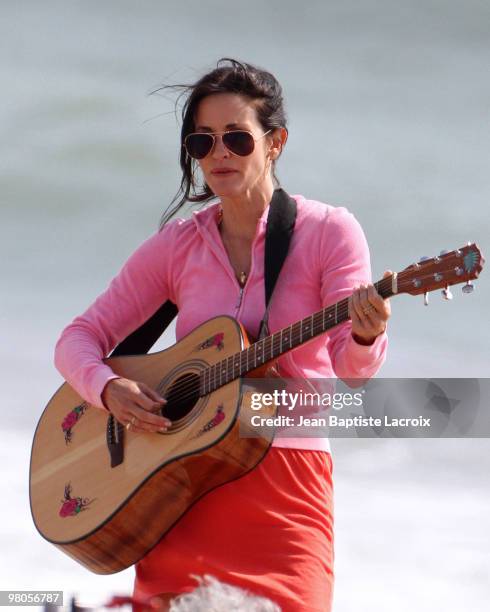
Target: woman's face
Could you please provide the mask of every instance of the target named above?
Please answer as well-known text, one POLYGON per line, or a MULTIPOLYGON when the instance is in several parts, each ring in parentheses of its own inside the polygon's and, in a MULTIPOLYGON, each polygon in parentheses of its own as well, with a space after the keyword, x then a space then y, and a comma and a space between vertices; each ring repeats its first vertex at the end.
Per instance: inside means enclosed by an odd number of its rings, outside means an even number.
POLYGON ((268 185, 267 180, 272 182, 271 171, 272 132, 261 138, 264 133, 263 129, 257 118, 253 102, 246 97, 239 94, 227 93, 211 94, 203 99, 199 103, 195 116, 195 132, 216 132, 220 133, 230 130, 245 130, 251 132, 256 140, 253 152, 247 156, 239 156, 230 152, 223 144, 220 136, 216 138, 214 147, 208 155, 198 161, 206 182, 217 196, 224 197, 237 197, 263 190, 268 185), (223 169, 229 169, 231 172, 223 173, 223 169))

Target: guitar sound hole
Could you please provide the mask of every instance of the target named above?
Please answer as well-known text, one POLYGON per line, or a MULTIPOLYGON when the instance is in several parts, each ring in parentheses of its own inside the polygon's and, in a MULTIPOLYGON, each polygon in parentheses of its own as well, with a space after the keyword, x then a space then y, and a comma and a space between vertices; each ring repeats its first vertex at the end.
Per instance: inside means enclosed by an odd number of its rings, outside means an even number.
POLYGON ((173 421, 181 419, 189 413, 197 402, 199 398, 199 375, 192 373, 188 373, 176 379, 169 388, 165 394, 167 402, 162 411, 162 415, 173 421))

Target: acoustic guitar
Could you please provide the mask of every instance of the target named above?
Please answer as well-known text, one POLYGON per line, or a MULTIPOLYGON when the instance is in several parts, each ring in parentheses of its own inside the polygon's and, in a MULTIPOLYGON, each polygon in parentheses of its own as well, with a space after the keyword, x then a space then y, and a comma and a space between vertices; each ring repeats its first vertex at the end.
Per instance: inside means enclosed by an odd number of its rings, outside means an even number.
MULTIPOLYGON (((249 472, 263 459, 273 441, 269 430, 253 429, 251 415, 251 393, 243 378, 268 376, 274 373, 273 363, 281 355, 348 320, 348 302, 346 298, 255 342, 251 342, 241 324, 229 316, 219 316, 202 324, 169 349, 147 355, 109 357, 105 361, 118 375, 146 383, 169 400, 162 410, 173 423, 165 433, 132 433, 101 409, 90 405, 66 383, 58 389, 44 410, 36 429, 32 446, 30 470, 30 504, 35 526, 43 537, 93 572, 101 574, 113 573, 129 567, 149 552, 191 506, 207 492, 249 472)), ((401 293, 424 294, 441 287, 445 298, 451 299, 449 286, 465 282, 464 293, 472 291, 471 280, 478 277, 485 261, 475 243, 414 264, 374 284, 384 299, 401 293)), ((268 413, 273 417, 277 407, 271 406, 268 413)))

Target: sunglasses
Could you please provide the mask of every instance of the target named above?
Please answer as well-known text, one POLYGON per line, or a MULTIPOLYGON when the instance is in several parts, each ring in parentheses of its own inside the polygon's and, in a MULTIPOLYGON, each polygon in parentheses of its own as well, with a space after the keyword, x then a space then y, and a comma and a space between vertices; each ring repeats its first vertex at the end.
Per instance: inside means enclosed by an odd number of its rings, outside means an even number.
POLYGON ((214 148, 217 136, 221 135, 222 142, 228 151, 238 156, 249 156, 254 150, 256 142, 273 130, 269 130, 258 138, 254 138, 253 134, 244 130, 234 130, 220 133, 193 133, 189 134, 185 137, 183 145, 189 156, 194 159, 202 159, 208 155, 214 148))

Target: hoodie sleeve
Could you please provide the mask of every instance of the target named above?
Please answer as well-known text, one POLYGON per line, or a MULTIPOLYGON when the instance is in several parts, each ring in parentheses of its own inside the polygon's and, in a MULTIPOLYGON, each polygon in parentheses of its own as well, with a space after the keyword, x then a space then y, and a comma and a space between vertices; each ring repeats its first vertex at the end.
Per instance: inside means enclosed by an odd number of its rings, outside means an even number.
MULTIPOLYGON (((338 207, 330 212, 325 223, 322 240, 322 282, 321 286, 322 306, 325 307, 350 296, 356 287, 363 283, 371 283, 371 273, 369 249, 361 226, 352 214, 346 208, 338 207)), ((376 374, 385 360, 388 341, 386 331, 377 337, 372 345, 365 346, 356 342, 351 334, 352 324, 350 320, 337 326, 327 333, 327 347, 335 374, 353 387, 351 379, 368 379, 376 374)))
POLYGON ((113 278, 108 287, 87 309, 84 313, 78 316, 62 331, 55 348, 55 365, 67 382, 89 403, 101 408, 105 408, 100 396, 108 380, 119 377, 102 360, 110 353, 117 344, 141 325, 168 299, 173 299, 173 294, 170 273, 172 262, 173 243, 180 219, 165 226, 163 230, 152 235, 131 255, 117 275, 113 278))

